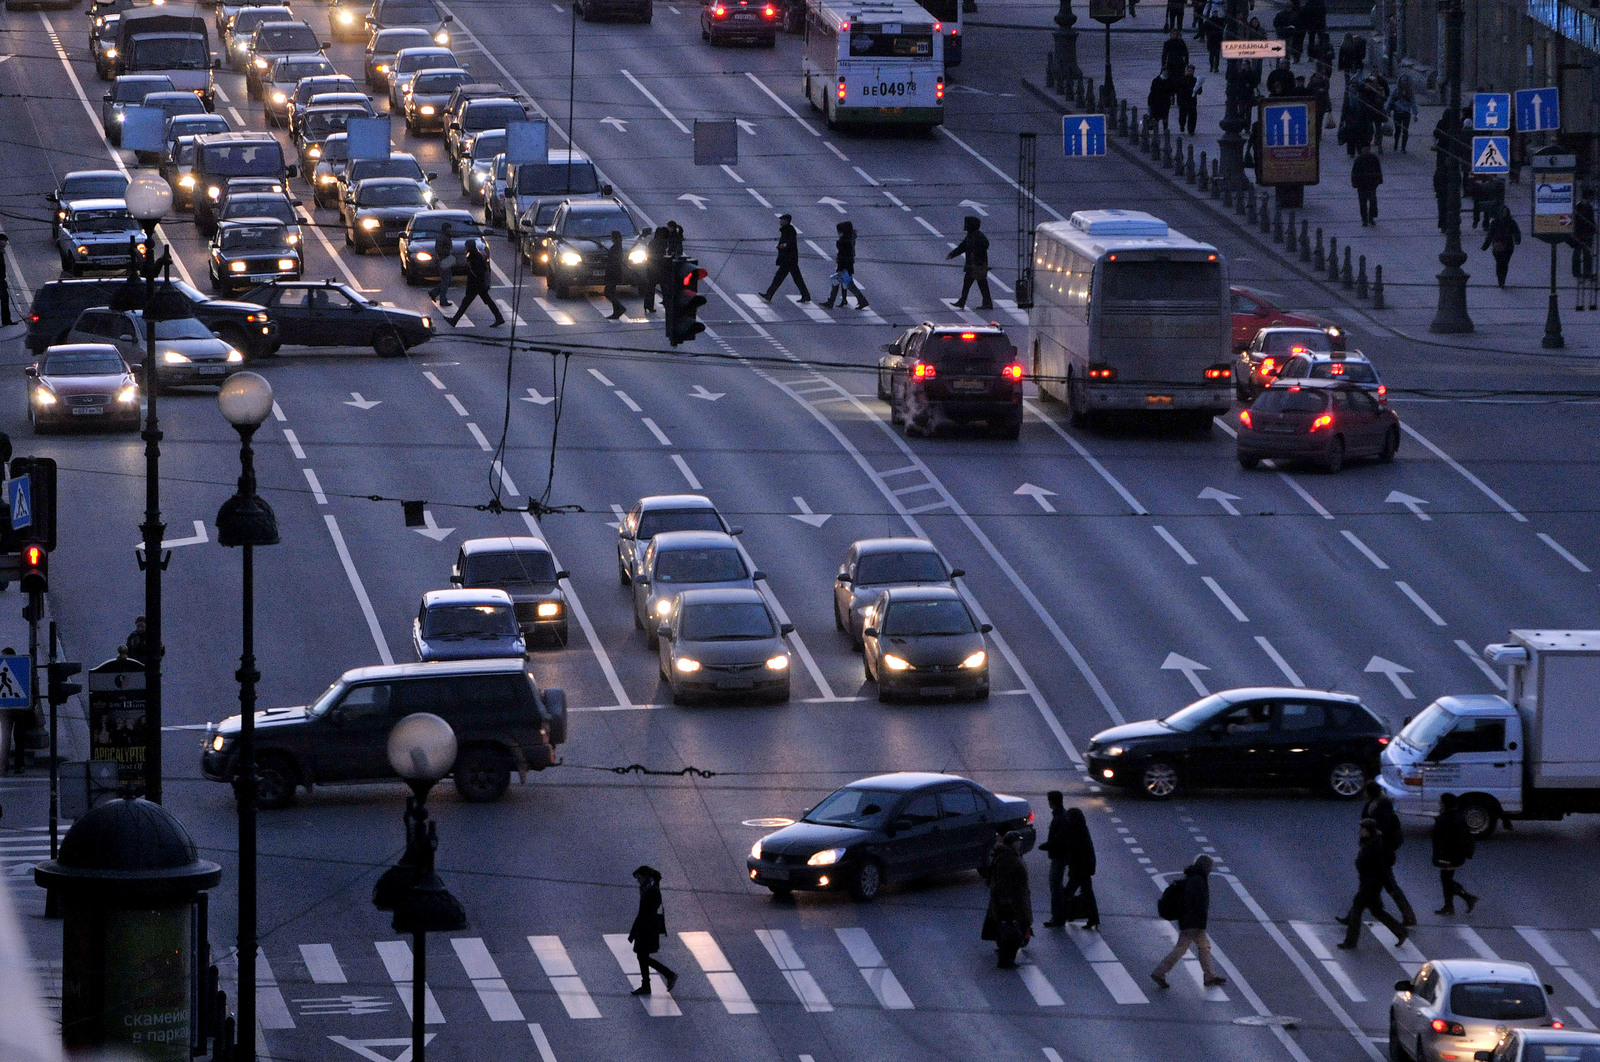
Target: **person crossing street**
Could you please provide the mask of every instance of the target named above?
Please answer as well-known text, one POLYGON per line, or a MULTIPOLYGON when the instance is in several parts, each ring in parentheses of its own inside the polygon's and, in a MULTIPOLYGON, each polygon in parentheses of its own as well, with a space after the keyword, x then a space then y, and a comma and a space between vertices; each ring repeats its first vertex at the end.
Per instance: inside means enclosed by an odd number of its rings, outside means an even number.
POLYGON ((982 299, 979 310, 992 310, 993 306, 988 278, 989 264, 988 259, 989 239, 981 230, 981 221, 977 216, 967 215, 963 221, 965 234, 961 242, 946 255, 948 260, 964 255, 964 273, 961 293, 955 305, 956 309, 964 309, 971 287, 976 283, 982 299))
POLYGON ((650 866, 641 864, 633 873, 639 892, 638 912, 627 936, 640 965, 641 984, 633 990, 632 995, 652 995, 651 969, 662 974, 667 992, 671 992, 677 981, 678 974, 653 957, 660 949, 661 938, 667 933, 660 887, 661 872, 650 866))
POLYGON ((858 310, 868 308, 868 301, 854 281, 856 254, 856 236, 852 222, 847 220, 837 223, 836 258, 836 273, 832 276, 829 296, 821 305, 831 309, 837 297, 841 306, 848 305, 848 295, 856 295, 858 310))
POLYGON ((1395 877, 1394 870, 1399 850, 1404 840, 1403 826, 1391 800, 1376 780, 1367 782, 1363 792, 1366 799, 1360 818, 1377 823, 1379 833, 1388 854, 1388 869, 1383 888, 1393 900, 1401 916, 1402 924, 1409 927, 1418 924, 1414 909, 1395 877))
POLYGON ((464 296, 457 311, 450 319, 451 326, 457 325, 474 299, 481 302, 494 313, 493 327, 503 326, 506 320, 491 297, 489 284, 490 270, 489 260, 477 240, 468 242, 466 257, 467 276, 464 296))
POLYGON ((1351 183, 1357 192, 1362 226, 1376 226, 1378 214, 1377 189, 1384 182, 1380 159, 1373 152, 1370 144, 1363 144, 1359 149, 1359 153, 1352 164, 1351 183))
POLYGON ((792 215, 786 213, 780 216, 780 226, 777 246, 776 271, 767 291, 760 297, 769 304, 785 279, 791 277, 800 293, 799 303, 808 303, 812 300, 800 270, 797 231, 792 223, 792 215))
POLYGON ((605 249, 603 293, 610 302, 613 309, 608 319, 618 320, 625 316, 626 308, 617 296, 617 289, 624 281, 626 254, 620 230, 613 230, 611 234, 611 242, 605 249))
POLYGON ((1369 911, 1396 937, 1396 946, 1404 944, 1408 936, 1408 929, 1386 911, 1383 905, 1382 896, 1386 879, 1390 871, 1390 857, 1380 833, 1378 823, 1371 819, 1364 819, 1359 826, 1359 846, 1355 863, 1358 876, 1358 888, 1348 913, 1336 920, 1346 926, 1345 937, 1337 946, 1345 950, 1355 950, 1363 926, 1362 915, 1369 911))
POLYGON ((1193 948, 1202 970, 1204 986, 1219 986, 1226 983, 1226 978, 1216 972, 1212 962, 1211 946, 1207 932, 1209 913, 1209 876, 1215 864, 1210 856, 1202 854, 1184 871, 1179 912, 1177 919, 1178 938, 1176 944, 1151 973, 1150 978, 1160 989, 1171 987, 1166 978, 1174 966, 1193 948))
POLYGON ((1022 834, 1011 830, 996 844, 989 872, 990 900, 984 923, 982 938, 995 941, 997 952, 997 967, 1003 969, 1015 968, 1017 951, 1032 938, 1032 911, 1028 872, 1021 856, 1022 834))
POLYGON ((1434 913, 1445 916, 1455 915, 1454 900, 1458 896, 1464 900, 1467 913, 1471 913, 1478 901, 1478 897, 1468 892, 1455 878, 1456 873, 1475 853, 1475 843, 1454 793, 1445 793, 1440 796, 1440 809, 1433 828, 1432 837, 1433 863, 1439 870, 1444 905, 1434 913))

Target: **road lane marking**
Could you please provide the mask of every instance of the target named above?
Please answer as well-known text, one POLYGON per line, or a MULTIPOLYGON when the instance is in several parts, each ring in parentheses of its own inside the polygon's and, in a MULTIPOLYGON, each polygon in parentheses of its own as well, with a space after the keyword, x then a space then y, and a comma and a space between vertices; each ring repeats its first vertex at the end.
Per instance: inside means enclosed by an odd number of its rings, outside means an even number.
POLYGON ((289 445, 294 456, 299 460, 306 460, 306 455, 294 431, 286 428, 282 430, 282 434, 289 445))
POLYGON ((1290 921, 1290 926, 1351 1002, 1359 1003, 1366 1002, 1366 998, 1318 937, 1314 927, 1303 921, 1290 921))
POLYGON ((1463 940, 1478 958, 1488 961, 1501 962, 1500 957, 1475 929, 1462 925, 1455 927, 1457 935, 1463 940))
POLYGON ((766 323, 776 323, 780 321, 779 315, 757 295, 752 293, 740 293, 737 298, 751 309, 760 320, 766 323))
POLYGON ((589 367, 588 371, 595 379, 603 385, 609 388, 615 388, 615 384, 597 369, 589 367))
POLYGON ((1389 565, 1385 562, 1351 531, 1347 529, 1341 531, 1341 535, 1348 541, 1379 570, 1389 570, 1389 565))
MULTIPOLYGON (((1591 984, 1574 970, 1572 966, 1554 946, 1543 931, 1531 927, 1519 925, 1512 927, 1536 952, 1568 982, 1591 1007, 1600 1007, 1600 1000, 1591 984)), ((1600 938, 1600 933, 1595 933, 1596 938, 1600 938)))
POLYGON ((1364 924, 1366 929, 1407 973, 1408 977, 1415 977, 1418 971, 1427 960, 1414 941, 1409 939, 1403 943, 1397 943, 1395 937, 1385 928, 1382 934, 1378 934, 1379 923, 1369 919, 1364 924))
MULTIPOLYGON (((375 946, 409 1016, 412 1014, 413 956, 410 946, 405 941, 396 940, 392 941, 376 941, 375 946)), ((430 986, 424 981, 424 1024, 443 1024, 445 1021, 430 986)))
POLYGON ((451 393, 446 393, 445 398, 459 416, 464 417, 469 416, 468 411, 456 396, 451 393))
POLYGON ((1408 599, 1412 601, 1436 626, 1448 626, 1447 622, 1405 581, 1397 580, 1396 585, 1408 599))
POLYGON ((1254 639, 1257 643, 1284 675, 1291 685, 1304 688, 1305 684, 1283 656, 1276 649, 1266 637, 1258 635, 1254 639))
MULTIPOLYGON (((745 71, 746 77, 806 131, 815 137, 821 137, 821 133, 803 118, 785 101, 768 88, 753 72, 745 71)), ((836 148, 825 140, 824 145, 830 147, 841 160, 848 162, 847 158, 836 148)))
POLYGON ((492 1022, 515 1021, 524 1022, 525 1018, 481 937, 466 938, 451 938, 452 947, 492 1022))
POLYGON ((761 929, 754 932, 799 1000, 804 1010, 809 1013, 831 1012, 834 1008, 794 948, 787 931, 761 929))
POLYGON ((1017 193, 1025 195, 1057 221, 1066 221, 1067 219, 1047 203, 1041 200, 1037 196, 1021 187, 1016 181, 943 125, 936 127, 940 133, 958 145, 986 168, 999 177, 1017 193))
POLYGON ((704 489, 699 481, 680 454, 671 454, 671 459, 681 472, 691 489, 698 491, 704 489))
POLYGON ((394 661, 373 606, 357 571, 334 514, 325 514, 325 520, 340 560, 366 620, 381 661, 386 665, 392 665, 394 661))
POLYGON ((1123 1005, 1144 1004, 1149 1002, 1146 996, 1105 941, 1100 933, 1069 924, 1066 928, 1068 935, 1116 1002, 1123 1005))
POLYGON ((532 299, 539 308, 549 316, 554 323, 565 326, 575 325, 575 319, 563 310, 556 308, 546 297, 536 296, 532 299))
POLYGON ((746 186, 746 191, 762 206, 767 209, 773 209, 772 203, 753 187, 746 186))
POLYGON ((576 970, 559 936, 530 935, 527 939, 552 987, 570 1019, 598 1019, 601 1014, 576 970))
POLYGON ((510 474, 504 467, 502 462, 498 457, 492 460, 492 469, 494 481, 498 482, 506 494, 513 496, 519 496, 520 492, 510 474))
POLYGON ((558 1062, 547 1037, 539 1023, 528 1023, 527 1027, 539 1053, 541 1062, 558 1062))
MULTIPOLYGON (((630 700, 613 665, 611 658, 584 608, 569 578, 563 581, 567 601, 573 616, 578 622, 620 707, 632 707, 630 700)), ((531 513, 522 512, 522 519, 532 535, 545 541, 543 530, 531 513)), ((552 558, 560 571, 561 564, 552 551, 552 558)))
POLYGON ((651 417, 642 417, 642 422, 658 441, 661 445, 669 447, 672 446, 672 442, 654 421, 651 417))
POLYGON ((664 116, 682 133, 689 136, 693 135, 691 130, 660 102, 658 98, 652 93, 629 71, 622 68, 619 72, 664 116))
POLYGON ((642 413, 642 408, 624 391, 618 389, 613 392, 624 404, 632 413, 642 413))
POLYGON ((1517 522, 1527 523, 1527 517, 1520 513, 1503 498, 1479 478, 1408 424, 1402 421, 1401 427, 1404 431, 1473 485, 1517 522))
POLYGON ((1454 644, 1480 669, 1496 688, 1503 692, 1507 690, 1507 684, 1493 668, 1472 646, 1462 639, 1456 639, 1454 644))
POLYGON ((868 172, 858 165, 852 167, 857 174, 872 187, 881 187, 881 182, 871 176, 868 172))
POLYGON ((732 180, 741 185, 745 184, 744 179, 730 166, 725 164, 720 167, 732 180))
POLYGON ((914 216, 913 220, 937 238, 943 239, 943 235, 935 227, 920 216, 914 216))
POLYGON ((258 1031, 264 1029, 279 1030, 294 1029, 295 1025, 264 950, 258 950, 255 963, 256 974, 257 1021, 258 1031))
POLYGON ((812 320, 819 323, 830 324, 834 323, 827 311, 813 302, 809 301, 803 302, 798 294, 791 294, 787 297, 799 310, 812 320))
MULTIPOLYGON (((627 978, 631 989, 638 989, 643 983, 638 969, 638 960, 625 933, 604 934, 605 942, 627 978)), ((672 1017, 681 1016, 681 1011, 664 984, 652 984, 652 994, 638 997, 650 1017, 672 1017)), ((653 977, 653 982, 662 979, 653 977)))
POLYGON ((891 1010, 914 1010, 914 1005, 867 932, 864 928, 835 928, 835 934, 844 946, 870 989, 882 1007, 891 1010))
POLYGON ((729 963, 720 947, 708 931, 686 931, 678 934, 679 938, 689 950, 704 973, 728 1014, 755 1014, 757 1010, 742 982, 729 963))
POLYGON ((1223 589, 1214 577, 1208 576, 1203 576, 1202 581, 1233 616, 1237 621, 1248 623, 1249 618, 1223 589))
POLYGON ((1583 1010, 1575 1006, 1568 1005, 1565 1009, 1577 1024, 1582 1028, 1589 1031, 1594 1031, 1598 1028, 1583 1010))
POLYGON ((468 421, 467 428, 477 442, 483 452, 492 452, 493 448, 479 427, 474 422, 468 421))
POLYGON ((849 157, 842 152, 839 148, 830 141, 823 140, 823 144, 829 150, 842 162, 849 163, 850 161, 849 157))
POLYGON ((890 202, 905 212, 910 212, 911 208, 887 189, 883 189, 883 193, 890 202))
POLYGON ((338 961, 331 944, 302 944, 299 949, 309 974, 315 984, 348 984, 347 978, 338 961))
POLYGON ((1590 573, 1591 569, 1570 552, 1562 546, 1552 537, 1546 533, 1540 532, 1536 536, 1581 573, 1590 573))
POLYGON ((438 390, 447 390, 446 386, 432 371, 425 371, 421 374, 438 390))
POLYGON ((1188 551, 1161 525, 1154 525, 1154 531, 1173 549, 1186 565, 1194 566, 1198 563, 1188 551))
POLYGON ((1287 473, 1279 471, 1277 475, 1314 511, 1328 521, 1336 518, 1324 507, 1295 479, 1287 473))
POLYGON ((328 504, 328 499, 314 470, 309 467, 304 467, 303 472, 317 504, 322 505, 328 504))
POLYGON ((1017 973, 1036 1004, 1041 1007, 1050 1007, 1065 1006, 1065 1001, 1043 972, 1026 955, 1019 955, 1017 959, 1017 973))
POLYGON ((1135 515, 1150 515, 1148 511, 1115 476, 1074 437, 1063 428, 1054 418, 1050 417, 1034 403, 1025 401, 1025 408, 1068 444, 1123 500, 1130 508, 1135 515))

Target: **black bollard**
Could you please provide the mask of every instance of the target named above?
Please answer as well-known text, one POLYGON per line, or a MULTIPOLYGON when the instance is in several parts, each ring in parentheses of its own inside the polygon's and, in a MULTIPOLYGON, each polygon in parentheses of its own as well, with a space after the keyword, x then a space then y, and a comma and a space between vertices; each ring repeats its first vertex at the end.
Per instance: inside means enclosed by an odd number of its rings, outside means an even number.
POLYGON ((1300 262, 1311 262, 1311 244, 1309 238, 1309 224, 1307 220, 1302 218, 1300 224, 1299 238, 1300 262))
POLYGON ((1241 198, 1246 200, 1244 213, 1248 224, 1254 225, 1258 222, 1257 209, 1257 202, 1254 193, 1249 191, 1242 191, 1241 198))
POLYGON ((1286 252, 1293 254, 1297 250, 1295 220, 1292 211, 1288 217, 1284 232, 1285 241, 1284 245, 1286 252))
POLYGON ((1262 234, 1270 235, 1272 231, 1272 213, 1270 205, 1270 194, 1262 193, 1258 212, 1259 220, 1259 230, 1262 234))
POLYGON ((1352 265, 1352 249, 1347 245, 1344 249, 1343 266, 1340 275, 1341 286, 1346 289, 1354 288, 1354 277, 1352 265))
POLYGON ((1219 180, 1220 166, 1219 160, 1213 159, 1211 164, 1210 177, 1210 184, 1211 194, 1213 198, 1219 197, 1222 193, 1219 180))
POLYGON ((1328 280, 1335 283, 1339 280, 1338 257, 1338 244, 1337 237, 1330 237, 1327 271, 1328 280))
POLYGON ((1360 255, 1359 260, 1359 266, 1355 283, 1356 294, 1358 298, 1365 299, 1369 297, 1366 255, 1360 255))
POLYGON ((1196 173, 1198 191, 1202 193, 1210 192, 1209 169, 1207 151, 1201 150, 1199 157, 1199 161, 1196 173))
POLYGON ((1313 269, 1321 274, 1325 269, 1325 254, 1322 228, 1318 227, 1316 231, 1315 247, 1313 261, 1313 269))
POLYGON ((1192 185, 1196 185, 1197 175, 1194 147, 1192 141, 1188 147, 1185 161, 1184 172, 1186 183, 1192 185))
POLYGON ((1136 106, 1129 106, 1128 111, 1128 122, 1126 127, 1123 131, 1125 135, 1137 142, 1139 135, 1139 113, 1136 106))
POLYGON ((1119 101, 1117 125, 1117 130, 1120 135, 1126 138, 1128 132, 1129 108, 1126 99, 1119 101))
POLYGON ((1275 208, 1274 213, 1272 227, 1272 233, 1274 241, 1280 244, 1284 243, 1284 235, 1285 231, 1283 213, 1281 208, 1275 208))
POLYGON ((1377 310, 1386 308, 1384 296, 1383 273, 1381 263, 1374 268, 1374 283, 1372 293, 1372 307, 1377 310))

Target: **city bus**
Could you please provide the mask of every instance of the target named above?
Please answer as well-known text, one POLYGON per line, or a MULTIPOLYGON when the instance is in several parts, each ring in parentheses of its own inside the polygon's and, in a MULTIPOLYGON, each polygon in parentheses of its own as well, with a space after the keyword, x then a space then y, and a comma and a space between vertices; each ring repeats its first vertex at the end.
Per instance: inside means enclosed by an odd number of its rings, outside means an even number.
POLYGON ((840 125, 907 125, 931 128, 944 122, 943 27, 915 0, 808 0, 804 50, 805 93, 812 107, 821 112, 830 128, 840 125))
POLYGON ((1231 408, 1231 307, 1226 262, 1215 247, 1190 239, 1148 213, 1125 210, 1076 211, 1067 221, 1042 223, 1036 230, 1034 305, 1029 317, 1032 368, 1042 395, 1068 404, 1073 425, 1083 425, 1099 413, 1142 409, 1170 414, 1198 427, 1231 408))
POLYGON ((942 27, 944 39, 944 65, 948 68, 960 65, 962 59, 963 9, 963 0, 919 0, 923 8, 929 12, 942 27))

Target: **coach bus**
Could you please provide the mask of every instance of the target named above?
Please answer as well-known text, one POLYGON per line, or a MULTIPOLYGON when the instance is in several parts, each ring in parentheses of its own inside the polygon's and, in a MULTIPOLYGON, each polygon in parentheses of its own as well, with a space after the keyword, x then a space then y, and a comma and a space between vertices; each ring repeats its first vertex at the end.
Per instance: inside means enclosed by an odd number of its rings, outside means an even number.
POLYGON ((940 23, 914 0, 808 0, 804 52, 805 92, 812 107, 822 113, 830 128, 840 125, 909 125, 931 128, 944 122, 944 40, 940 23))
POLYGON ((1081 425, 1100 412, 1146 410, 1170 413, 1198 427, 1231 407, 1231 312, 1226 262, 1215 247, 1189 239, 1149 213, 1124 210, 1077 211, 1067 220, 1040 224, 1036 231, 1034 305, 1029 314, 1032 367, 1042 394, 1068 404, 1073 424, 1081 425))

